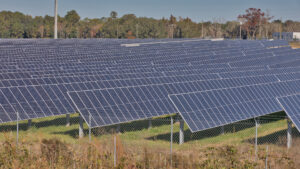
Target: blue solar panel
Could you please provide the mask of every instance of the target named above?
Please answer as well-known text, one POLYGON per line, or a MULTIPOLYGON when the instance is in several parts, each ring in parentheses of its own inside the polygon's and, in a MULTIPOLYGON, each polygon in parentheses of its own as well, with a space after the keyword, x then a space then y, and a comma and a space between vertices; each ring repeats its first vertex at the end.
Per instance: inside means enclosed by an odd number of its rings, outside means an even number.
POLYGON ((300 130, 300 95, 292 95, 288 96, 282 97, 277 98, 277 99, 280 104, 282 108, 286 113, 295 125, 299 132, 300 130))
MULTIPOLYGON (((168 94, 174 94, 199 91, 206 91, 236 87, 298 79, 300 68, 295 64, 294 68, 286 68, 284 61, 296 61, 299 52, 288 47, 272 48, 289 44, 285 41, 252 41, 230 40, 215 41, 194 39, 155 40, 80 40, 69 39, 69 40, 0 40, 0 95, 1 99, 0 108, 0 122, 16 121, 16 111, 20 115, 20 119, 29 119, 75 112, 77 106, 86 120, 88 114, 92 116, 91 127, 102 126, 152 117, 177 112, 175 108, 168 98, 168 94), (134 44, 135 47, 127 47, 123 44, 134 44), (76 107, 68 95, 68 91, 76 106, 76 107)), ((259 115, 264 111, 268 112, 277 108, 269 98, 261 100, 269 107, 258 111, 254 115, 259 115)), ((207 94, 208 103, 201 104, 216 105, 222 101, 207 94)), ((208 125, 209 127, 226 122, 227 117, 208 125)), ((232 107, 234 109, 241 109, 245 106, 244 101, 242 106, 232 107)), ((243 114, 236 114, 244 118, 249 118, 243 114)), ((214 113, 206 113, 210 116, 214 116, 214 113)), ((256 102, 257 108, 260 103, 256 102)), ((246 92, 242 90, 238 92, 246 92)))
POLYGON ((296 50, 298 51, 294 51, 289 54, 283 54, 278 56, 274 56, 259 58, 252 59, 240 61, 234 62, 229 64, 233 67, 242 67, 253 66, 253 65, 257 66, 262 65, 270 65, 283 63, 289 61, 296 60, 299 58, 300 54, 300 50, 296 50))
POLYGON ((188 119, 187 121, 194 122, 189 124, 190 126, 194 126, 192 130, 194 132, 224 125, 230 123, 256 117, 283 110, 276 101, 276 97, 288 95, 300 92, 299 80, 295 81, 277 82, 275 83, 263 84, 248 86, 233 88, 213 90, 209 91, 170 95, 170 98, 177 109, 184 119, 188 119), (199 120, 194 121, 190 116, 190 115, 205 116, 199 120), (234 116, 235 120, 227 118, 233 115, 230 113, 237 113, 239 114, 234 116), (218 119, 222 116, 226 116, 223 119, 218 119), (208 123, 208 125, 204 125, 203 123, 208 123), (219 122, 215 122, 216 118, 219 122), (230 109, 226 110, 225 107, 230 109), (226 111, 222 110, 220 109, 225 109, 226 111), (210 111, 215 110, 217 111, 210 111))
MULTIPOLYGON (((137 111, 145 114, 146 116, 137 117, 135 120, 175 113, 177 112, 167 96, 171 94, 211 90, 223 88, 224 89, 239 86, 246 86, 248 85, 269 83, 278 81, 278 79, 273 76, 263 76, 261 77, 252 77, 231 79, 227 79, 204 81, 199 81, 179 83, 169 83, 161 85, 149 85, 107 89, 103 90, 95 90, 81 91, 69 92, 70 96, 80 112, 85 119, 89 119, 89 110, 94 109, 98 115, 105 114, 109 117, 110 116, 110 112, 121 113, 125 111, 129 114, 135 111, 137 111), (96 106, 92 106, 89 102, 95 98, 83 99, 84 98, 89 98, 88 93, 96 95, 98 100, 102 100, 96 106), (109 106, 109 112, 106 111, 109 106)), ((118 123, 125 122, 131 121, 123 118, 124 119, 118 119, 118 123)), ((107 124, 114 124, 116 123, 98 123, 98 126, 103 126, 107 124)), ((207 104, 214 105, 213 101, 207 104)), ((120 117, 118 116, 114 116, 113 119, 120 117)))

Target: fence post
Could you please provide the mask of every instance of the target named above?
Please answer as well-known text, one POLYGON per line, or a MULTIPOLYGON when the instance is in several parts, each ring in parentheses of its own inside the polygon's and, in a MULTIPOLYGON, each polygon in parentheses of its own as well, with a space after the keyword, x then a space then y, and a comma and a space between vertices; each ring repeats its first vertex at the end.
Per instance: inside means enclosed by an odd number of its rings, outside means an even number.
POLYGON ((152 119, 150 117, 148 120, 148 129, 151 129, 152 127, 152 119))
POLYGON ((179 120, 180 124, 179 137, 179 143, 180 145, 184 143, 184 123, 183 119, 180 118, 179 120))
POLYGON ((117 152, 115 151, 117 151, 116 144, 116 135, 114 135, 114 167, 116 167, 117 156, 117 152))
POLYGON ((257 124, 258 128, 261 124, 260 123, 260 118, 258 117, 256 118, 257 124))
POLYGON ((28 122, 28 128, 30 128, 32 124, 32 119, 29 119, 28 122))
POLYGON ((16 143, 18 147, 19 137, 19 115, 18 111, 16 111, 17 115, 17 127, 16 125, 17 129, 16 138, 16 143))
POLYGON ((172 168, 172 151, 173 137, 173 118, 171 115, 171 125, 170 140, 170 164, 172 168))
POLYGON ((255 121, 255 159, 257 159, 257 155, 258 151, 257 153, 258 149, 257 151, 258 137, 258 123, 256 118, 254 119, 255 121))
POLYGON ((70 125, 70 114, 66 114, 66 127, 69 127, 70 125))
POLYGON ((291 147, 292 143, 292 122, 288 117, 287 120, 288 127, 287 132, 287 148, 289 149, 291 147))
POLYGON ((89 113, 89 141, 91 141, 91 115, 89 113))
POLYGON ((119 134, 121 133, 121 128, 120 124, 117 124, 116 133, 119 134))
POLYGON ((268 163, 267 165, 268 157, 268 146, 267 144, 266 151, 266 158, 265 165, 265 169, 268 169, 268 163))
POLYGON ((224 133, 224 126, 221 126, 221 135, 224 135, 225 131, 224 133))
POLYGON ((83 119, 81 115, 79 113, 79 138, 83 138, 84 136, 83 122, 83 119))

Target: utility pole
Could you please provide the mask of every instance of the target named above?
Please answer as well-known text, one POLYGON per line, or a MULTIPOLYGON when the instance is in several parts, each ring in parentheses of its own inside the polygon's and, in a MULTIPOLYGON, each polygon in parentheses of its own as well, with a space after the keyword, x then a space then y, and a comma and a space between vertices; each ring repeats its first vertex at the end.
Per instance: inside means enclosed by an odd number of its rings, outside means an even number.
POLYGON ((57 23, 58 17, 57 19, 58 15, 57 17, 58 13, 57 15, 58 11, 58 5, 57 0, 55 0, 55 6, 54 15, 55 13, 54 20, 55 20, 54 23, 54 39, 55 39, 59 38, 57 36, 57 23))

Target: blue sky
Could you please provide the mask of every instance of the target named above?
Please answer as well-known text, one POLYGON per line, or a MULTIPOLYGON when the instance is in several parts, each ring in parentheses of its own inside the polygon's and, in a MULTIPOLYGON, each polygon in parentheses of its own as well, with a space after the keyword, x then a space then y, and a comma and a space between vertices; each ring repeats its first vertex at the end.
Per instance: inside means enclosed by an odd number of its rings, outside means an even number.
MULTIPOLYGON (((113 10, 118 12, 120 17, 124 14, 133 13, 139 16, 144 16, 156 18, 169 17, 171 13, 175 16, 189 17, 196 21, 204 21, 217 19, 222 21, 235 20, 238 15, 244 13, 245 9, 251 7, 260 8, 265 11, 268 10, 272 16, 276 19, 282 18, 283 20, 290 19, 300 21, 300 0, 204 0, 130 0, 59 0, 59 15, 64 16, 67 11, 74 9, 84 18, 86 17, 93 18, 99 18, 105 16, 109 16, 109 13, 113 10)), ((0 10, 20 11, 20 12, 34 16, 53 15, 54 7, 54 0, 0 0, 0 10)))

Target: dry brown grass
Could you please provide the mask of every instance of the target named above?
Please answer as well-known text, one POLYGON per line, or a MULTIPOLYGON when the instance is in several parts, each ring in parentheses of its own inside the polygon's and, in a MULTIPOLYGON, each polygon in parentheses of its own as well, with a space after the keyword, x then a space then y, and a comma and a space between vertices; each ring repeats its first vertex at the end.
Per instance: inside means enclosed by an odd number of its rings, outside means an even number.
MULTIPOLYGON (((43 139, 34 143, 24 141, 16 146, 13 139, 7 137, 5 141, 1 142, 0 149, 0 168, 17 168, 21 169, 26 168, 75 168, 113 168, 113 140, 107 141, 94 140, 90 142, 83 141, 76 144, 72 144, 63 142, 58 139, 43 139)), ((197 147, 187 150, 178 150, 174 152, 172 157, 173 161, 173 168, 187 169, 202 168, 265 168, 265 160, 267 156, 265 145, 260 146, 258 155, 259 159, 255 160, 254 150, 253 145, 248 144, 236 145, 220 145, 205 147, 197 147)), ((125 147, 118 135, 117 137, 117 168, 133 169, 134 168, 171 168, 170 161, 170 155, 168 150, 158 150, 152 147, 145 146, 143 147, 125 147)), ((269 146, 268 157, 268 168, 297 168, 300 164, 300 147, 295 147, 288 151, 283 147, 273 145, 269 146)), ((293 140, 295 145, 300 144, 300 140, 293 140)))
POLYGON ((290 44, 292 48, 297 49, 295 48, 300 48, 300 42, 291 42, 290 44))

